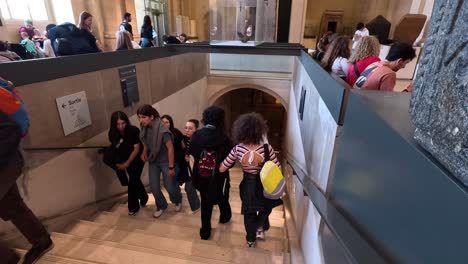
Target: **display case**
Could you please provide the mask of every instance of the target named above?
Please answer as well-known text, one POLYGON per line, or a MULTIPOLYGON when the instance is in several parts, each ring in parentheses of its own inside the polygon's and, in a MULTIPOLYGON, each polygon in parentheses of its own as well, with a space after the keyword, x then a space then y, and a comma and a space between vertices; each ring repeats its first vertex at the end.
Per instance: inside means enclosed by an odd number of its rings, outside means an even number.
POLYGON ((276 8, 276 1, 272 0, 210 0, 210 45, 256 46, 264 42, 273 42, 275 35, 274 33, 276 8))

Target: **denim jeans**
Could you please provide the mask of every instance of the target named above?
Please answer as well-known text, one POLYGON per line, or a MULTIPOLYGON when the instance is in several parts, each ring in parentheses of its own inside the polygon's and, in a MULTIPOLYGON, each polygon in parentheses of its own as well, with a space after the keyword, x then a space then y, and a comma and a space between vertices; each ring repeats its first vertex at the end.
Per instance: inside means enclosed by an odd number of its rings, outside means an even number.
POLYGON ((163 182, 164 186, 169 194, 169 198, 173 204, 178 204, 182 202, 182 197, 180 188, 177 183, 175 175, 171 177, 169 174, 168 163, 160 164, 153 162, 149 162, 149 180, 150 184, 156 203, 157 208, 163 210, 167 209, 168 204, 161 190, 160 181, 160 176, 162 172, 163 178, 163 182))
MULTIPOLYGON (((197 192, 193 185, 192 181, 191 179, 186 182, 185 183, 185 191, 192 211, 198 210, 200 207, 200 200, 198 196, 197 192)), ((180 167, 179 163, 176 163, 175 166, 175 173, 177 176, 180 171, 180 167)))

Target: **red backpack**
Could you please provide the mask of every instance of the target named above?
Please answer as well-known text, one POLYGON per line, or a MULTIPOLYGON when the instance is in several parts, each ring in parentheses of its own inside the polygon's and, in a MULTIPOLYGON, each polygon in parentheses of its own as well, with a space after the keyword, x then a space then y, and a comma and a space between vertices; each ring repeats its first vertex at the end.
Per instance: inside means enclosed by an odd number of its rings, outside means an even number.
POLYGON ((208 178, 215 175, 216 169, 216 155, 214 151, 209 151, 205 149, 201 152, 200 158, 198 162, 198 171, 201 178, 208 178))

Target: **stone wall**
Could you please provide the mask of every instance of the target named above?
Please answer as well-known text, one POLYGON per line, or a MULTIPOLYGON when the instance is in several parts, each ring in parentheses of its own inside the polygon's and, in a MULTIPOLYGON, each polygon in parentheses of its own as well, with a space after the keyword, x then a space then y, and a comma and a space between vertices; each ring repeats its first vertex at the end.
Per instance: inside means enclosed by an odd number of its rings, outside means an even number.
POLYGON ((452 173, 468 186, 468 84, 467 59, 468 1, 462 0, 453 1, 443 0, 435 2, 429 31, 415 81, 415 86, 411 101, 411 107, 412 121, 416 127, 415 136, 416 141, 426 149, 452 173))

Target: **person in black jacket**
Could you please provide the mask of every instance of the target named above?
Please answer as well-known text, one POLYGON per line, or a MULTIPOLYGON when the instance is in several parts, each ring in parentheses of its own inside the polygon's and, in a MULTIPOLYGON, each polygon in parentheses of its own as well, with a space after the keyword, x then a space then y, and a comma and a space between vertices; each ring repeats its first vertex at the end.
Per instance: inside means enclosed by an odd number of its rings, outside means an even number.
POLYGON ((230 179, 229 175, 229 171, 222 173, 219 172, 219 166, 223 160, 227 157, 233 144, 224 132, 224 110, 215 106, 210 106, 203 113, 202 121, 205 126, 193 135, 191 143, 191 153, 194 157, 193 179, 192 179, 194 187, 200 192, 201 200, 201 214, 202 226, 200 230, 200 235, 201 239, 205 240, 209 239, 211 232, 211 219, 213 206, 218 204, 220 211, 219 223, 224 224, 230 221, 232 215, 229 200, 230 179), (210 157, 214 157, 215 162, 209 162, 210 157))
MULTIPOLYGON (((27 239, 32 244, 32 248, 26 253, 23 263, 29 264, 33 263, 49 250, 53 248, 53 243, 48 232, 45 228, 33 213, 27 206, 20 195, 16 180, 22 173, 24 162, 23 158, 19 149, 19 145, 21 138, 21 131, 19 125, 10 117, 5 113, 0 111, 0 177, 1 181, 0 188, 0 218, 6 221, 11 221, 27 239)), ((18 263, 20 258, 15 252, 0 244, 0 255, 3 262, 9 264, 18 263)))
POLYGON ((121 111, 116 111, 111 116, 111 122, 108 137, 111 143, 111 147, 117 150, 118 163, 116 164, 114 169, 119 173, 122 173, 125 178, 127 173, 129 178, 128 185, 128 206, 129 216, 135 216, 141 207, 145 207, 148 200, 148 195, 144 186, 141 180, 141 175, 144 167, 144 163, 141 159, 141 155, 143 147, 139 137, 140 133, 139 129, 131 124, 126 114, 121 111))

